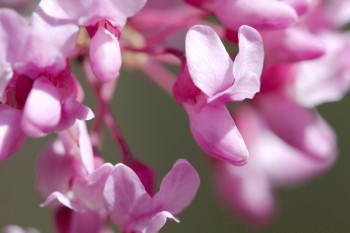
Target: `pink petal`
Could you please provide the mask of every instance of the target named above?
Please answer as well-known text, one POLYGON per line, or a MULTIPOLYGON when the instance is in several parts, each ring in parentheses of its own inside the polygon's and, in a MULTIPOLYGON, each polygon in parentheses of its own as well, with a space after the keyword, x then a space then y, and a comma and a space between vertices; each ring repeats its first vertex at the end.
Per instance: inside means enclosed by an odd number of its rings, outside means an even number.
POLYGON ((271 60, 274 62, 291 62, 314 59, 322 56, 325 52, 324 43, 317 37, 306 30, 302 28, 295 27, 282 30, 266 31, 262 33, 263 36, 266 54, 267 59, 271 60))
POLYGON ((191 165, 190 163, 183 159, 181 159, 176 162, 171 170, 163 179, 160 186, 160 190, 154 198, 155 203, 162 206, 163 209, 175 215, 179 213, 190 204, 195 196, 200 184, 199 176, 195 169, 191 165))
POLYGON ((245 219, 248 223, 252 224, 262 225, 268 223, 273 219, 275 211, 275 202, 273 193, 272 193, 270 185, 265 175, 259 171, 251 168, 248 163, 246 166, 239 167, 235 167, 228 164, 224 164, 216 168, 216 172, 214 182, 217 193, 222 200, 225 206, 229 208, 239 216, 245 219))
POLYGON ((41 207, 45 207, 49 205, 57 206, 57 205, 61 204, 73 210, 75 210, 75 207, 74 209, 73 204, 70 199, 61 193, 59 192, 55 192, 51 194, 50 194, 45 201, 45 202, 40 205, 41 207))
POLYGON ((264 50, 261 37, 259 33, 254 29, 250 27, 246 26, 241 26, 238 33, 239 39, 239 52, 234 62, 233 71, 234 76, 235 80, 233 85, 227 92, 230 96, 231 101, 240 101, 247 98, 251 99, 260 89, 260 78, 262 71, 264 60, 264 50))
POLYGON ((15 70, 20 74, 24 74, 29 77, 33 78, 45 72, 52 74, 56 74, 65 67, 66 63, 65 59, 62 53, 49 42, 44 39, 39 33, 35 32, 29 24, 27 20, 14 11, 6 9, 0 12, 0 41, 6 47, 2 50, 6 56, 7 62, 11 65, 13 70, 15 70))
POLYGON ((96 33, 91 40, 90 49, 90 57, 91 67, 93 71, 97 78, 98 78, 102 81, 107 82, 116 79, 119 74, 119 72, 121 65, 121 54, 118 40, 109 31, 102 27, 99 27, 96 33))
POLYGON ((70 190, 70 183, 73 177, 77 176, 77 163, 76 158, 66 153, 65 149, 61 141, 57 140, 48 145, 45 149, 41 154, 38 161, 37 168, 37 179, 36 183, 37 189, 43 194, 41 195, 47 196, 55 191, 58 191, 64 194, 68 194, 70 190))
POLYGON ((298 105, 287 97, 275 94, 277 95, 271 95, 260 99, 260 110, 264 117, 268 125, 275 134, 292 146, 299 149, 301 151, 306 155, 312 158, 322 160, 332 160, 332 159, 336 153, 336 136, 331 127, 315 112, 304 108, 298 105))
POLYGON ((272 1, 250 0, 234 0, 228 1, 220 0, 210 4, 211 0, 205 7, 207 9, 213 11, 216 15, 223 23, 227 27, 231 29, 236 30, 243 25, 248 25, 255 28, 260 29, 271 29, 284 28, 292 25, 298 20, 298 16, 294 9, 286 4, 282 2, 274 0, 272 1))
POLYGON ((207 26, 198 25, 191 28, 188 32, 186 38, 186 52, 187 64, 189 72, 195 85, 208 96, 210 97, 228 88, 233 84, 234 80, 232 72, 233 63, 219 37, 214 30, 207 26))
POLYGON ((41 4, 39 6, 33 14, 31 19, 31 23, 34 31, 38 33, 43 38, 47 41, 52 44, 63 53, 64 56, 67 57, 71 55, 76 46, 76 42, 78 35, 79 27, 71 23, 65 22, 61 20, 49 17, 43 11, 40 6, 41 4))
POLYGON ((34 81, 32 89, 29 94, 26 101, 23 112, 23 116, 21 124, 23 129, 26 134, 32 137, 40 137, 45 135, 55 128, 59 121, 61 112, 61 106, 58 89, 47 79, 45 77, 41 77, 34 81))
POLYGON ((62 141, 66 151, 66 153, 76 157, 81 165, 84 172, 83 178, 87 174, 89 174, 93 172, 95 168, 94 165, 94 157, 90 137, 87 130, 86 125, 84 121, 77 120, 75 124, 70 128, 66 130, 59 133, 60 139, 62 141))
POLYGON ((76 179, 73 184, 72 191, 74 192, 75 198, 87 208, 91 210, 102 211, 104 210, 104 206, 103 191, 107 178, 113 168, 112 164, 106 163, 97 169, 85 179, 76 179))
MULTIPOLYGON (((137 13, 145 4, 147 0, 135 0, 127 2, 120 0, 87 0, 78 0, 74 1, 66 0, 61 0, 57 4, 61 11, 62 11, 67 15, 69 19, 73 19, 75 21, 80 25, 91 25, 95 24, 98 20, 103 19, 107 19, 112 22, 116 26, 123 27, 126 21, 126 18, 130 17, 137 13)), ((63 14, 58 14, 56 15, 60 16, 63 14)))
POLYGON ((242 165, 246 163, 248 158, 248 151, 242 137, 237 128, 232 118, 224 104, 221 104, 216 106, 205 105, 201 109, 197 109, 189 105, 185 105, 185 108, 189 116, 192 134, 200 147, 206 152, 214 157, 235 165, 242 165))
POLYGON ((284 0, 282 1, 294 8, 296 12, 297 12, 299 16, 301 16, 308 12, 310 12, 309 11, 313 5, 313 3, 316 1, 310 0, 284 0))
POLYGON ((350 35, 348 34, 325 33, 320 36, 325 45, 326 53, 324 56, 316 60, 303 62, 299 65, 295 81, 295 91, 297 101, 304 106, 309 107, 314 107, 322 103, 341 100, 348 92, 350 88, 350 63, 347 55, 350 53, 350 35))
POLYGON ((99 233, 105 224, 105 220, 103 216, 98 212, 93 211, 89 210, 86 210, 82 212, 73 212, 72 217, 71 224, 69 233, 83 233, 81 232, 88 233, 99 233))
POLYGON ((82 120, 89 120, 93 118, 94 114, 90 108, 77 101, 75 97, 71 96, 66 99, 62 106, 61 118, 59 123, 57 127, 56 128, 58 131, 67 129, 68 128, 74 124, 74 123, 77 119, 82 120))
POLYGON ((246 167, 263 172, 268 178, 271 184, 276 187, 283 186, 289 186, 304 183, 329 168, 335 160, 336 154, 331 158, 327 160, 316 160, 307 156, 301 151, 284 141, 271 131, 259 112, 251 108, 242 108, 236 116, 237 124, 248 146, 251 155, 249 163, 246 167))
POLYGON ((11 108, 4 104, 0 104, 0 161, 4 160, 13 154, 24 144, 25 140, 25 135, 22 130, 18 124, 20 120, 21 116, 21 111, 11 108))
POLYGON ((179 222, 171 213, 166 211, 163 211, 156 214, 156 215, 151 218, 143 232, 146 233, 157 233, 165 224, 167 220, 167 219, 171 219, 177 222, 179 222))
POLYGON ((122 164, 117 164, 110 174, 106 182, 105 188, 103 193, 105 198, 107 209, 109 210, 112 221, 126 231, 132 231, 134 228, 133 224, 138 220, 137 218, 141 214, 147 213, 148 208, 151 198, 147 193, 144 187, 136 173, 128 167, 122 164))

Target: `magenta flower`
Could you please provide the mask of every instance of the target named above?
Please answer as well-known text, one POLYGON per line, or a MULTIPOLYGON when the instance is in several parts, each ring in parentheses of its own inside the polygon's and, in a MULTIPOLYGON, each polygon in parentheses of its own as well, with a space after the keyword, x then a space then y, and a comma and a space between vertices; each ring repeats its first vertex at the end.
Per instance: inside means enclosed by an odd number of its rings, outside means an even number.
POLYGON ((225 103, 251 98, 259 91, 260 85, 260 78, 263 62, 263 49, 261 37, 257 31, 247 26, 242 26, 239 31, 239 52, 234 62, 230 58, 218 36, 213 29, 206 26, 194 26, 188 32, 186 38, 186 52, 187 64, 183 69, 174 87, 174 93, 179 103, 183 105, 189 115, 192 134, 197 142, 203 150, 217 158, 236 165, 241 165, 247 162, 248 152, 244 142, 233 120, 225 106, 225 103))
POLYGON ((200 183, 198 174, 192 166, 185 160, 178 160, 174 165, 172 169, 163 179, 160 186, 160 191, 152 197, 146 192, 145 188, 136 173, 128 167, 122 164, 117 164, 108 177, 104 191, 104 195, 106 202, 112 221, 120 227, 122 232, 129 233, 135 232, 150 233, 155 233, 159 231, 165 223, 167 218, 179 221, 173 216, 178 214, 191 203, 196 193, 200 183))

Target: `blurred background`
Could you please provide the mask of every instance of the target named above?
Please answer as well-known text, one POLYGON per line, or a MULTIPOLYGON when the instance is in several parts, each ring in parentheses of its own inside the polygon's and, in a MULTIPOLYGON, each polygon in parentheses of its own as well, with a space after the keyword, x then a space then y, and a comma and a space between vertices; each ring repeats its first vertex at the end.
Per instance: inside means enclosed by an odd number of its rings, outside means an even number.
MULTIPOLYGON (((321 114, 337 132, 339 153, 338 159, 333 168, 317 179, 300 187, 288 190, 278 190, 277 195, 280 205, 279 216, 275 223, 263 229, 255 229, 247 225, 224 208, 216 198, 211 188, 211 172, 206 157, 197 146, 192 138, 186 113, 171 97, 164 93, 139 72, 123 71, 119 81, 115 97, 111 105, 128 143, 135 155, 140 159, 155 168, 157 172, 158 183, 169 170, 178 158, 185 158, 190 161, 200 174, 201 184, 198 194, 192 205, 179 216, 181 223, 168 222, 161 232, 166 233, 202 233, 261 232, 296 233, 350 232, 350 141, 350 95, 340 102, 325 104, 318 108, 321 114)), ((10 224, 17 224, 24 227, 34 226, 43 233, 53 232, 51 208, 39 208, 40 203, 45 199, 35 190, 35 168, 38 155, 50 138, 35 140, 28 139, 26 144, 17 154, 0 164, 0 198, 1 202, 0 217, 0 227, 10 224)), ((117 146, 112 140, 110 135, 106 132, 103 155, 106 161, 114 163, 120 162, 120 156, 117 146)), ((86 96, 85 103, 90 106, 95 106, 91 90, 85 86, 86 96)), ((86 82, 78 72, 82 83, 86 82)))

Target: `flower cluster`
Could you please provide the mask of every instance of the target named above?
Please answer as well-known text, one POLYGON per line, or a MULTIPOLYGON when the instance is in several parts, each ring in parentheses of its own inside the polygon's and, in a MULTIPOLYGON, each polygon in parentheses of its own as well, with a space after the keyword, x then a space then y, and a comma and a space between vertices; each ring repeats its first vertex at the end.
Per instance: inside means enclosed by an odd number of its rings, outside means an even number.
MULTIPOLYGON (((123 233, 154 233, 159 231, 168 219, 179 222, 177 215, 193 201, 200 184, 199 176, 193 166, 185 159, 179 159, 161 182, 159 192, 155 193, 155 173, 152 167, 143 163, 133 155, 126 142, 109 106, 116 89, 120 71, 124 67, 141 70, 164 91, 172 96, 188 115, 190 130, 198 146, 208 155, 214 180, 213 187, 219 198, 237 215, 252 224, 266 224, 276 216, 277 207, 274 192, 274 188, 296 185, 309 180, 325 171, 334 163, 337 153, 336 136, 332 129, 314 108, 322 103, 340 100, 350 89, 350 34, 344 29, 350 21, 350 3, 346 0, 170 0, 166 1, 158 0, 40 0, 28 17, 21 15, 31 6, 29 1, 0 1, 0 34, 0 161, 5 161, 22 147, 27 137, 41 138, 53 133, 56 138, 44 148, 38 160, 36 189, 45 197, 41 207, 54 207, 55 228, 60 233, 106 233, 113 232, 109 222, 116 224, 123 233), (101 155, 104 125, 106 126, 119 146, 122 156, 120 163, 114 165, 105 161, 101 155), (91 88, 98 104, 95 110, 82 103, 87 90, 83 89, 71 66, 72 61, 79 64, 91 88), (180 69, 177 78, 168 68, 175 65, 180 69), (90 130, 85 126, 88 119, 93 123, 90 130)), ((9 226, 4 229, 6 233, 37 232, 33 229, 24 230, 16 226, 9 226)))

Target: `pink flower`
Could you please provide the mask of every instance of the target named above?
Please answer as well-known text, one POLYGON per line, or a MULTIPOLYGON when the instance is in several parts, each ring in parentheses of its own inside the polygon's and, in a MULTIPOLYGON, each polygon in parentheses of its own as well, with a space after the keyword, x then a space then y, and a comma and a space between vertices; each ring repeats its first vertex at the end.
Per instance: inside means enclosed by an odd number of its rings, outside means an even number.
POLYGON ((133 232, 152 233, 158 232, 165 223, 167 218, 179 221, 173 216, 178 214, 191 203, 196 193, 200 183, 198 174, 192 166, 185 160, 178 160, 174 165, 172 169, 164 178, 161 183, 159 192, 152 197, 146 192, 145 188, 136 173, 128 167, 122 164, 117 164, 108 177, 104 191, 104 195, 106 202, 112 221, 120 227, 123 232, 129 233, 133 232))
POLYGON ((42 153, 38 162, 37 175, 37 188, 47 198, 41 206, 52 205, 57 206, 56 225, 60 233, 77 233, 84 229, 84 232, 91 233, 101 232, 104 228, 107 217, 107 212, 104 206, 104 199, 102 194, 105 182, 113 166, 107 163, 102 165, 94 159, 90 141, 85 124, 81 121, 78 121, 73 127, 66 131, 60 133, 60 138, 51 143, 42 153), (72 210, 72 211, 62 209, 62 205, 72 210))
POLYGON ((174 94, 179 103, 185 108, 190 118, 191 130, 194 137, 203 150, 217 158, 236 165, 241 165, 245 163, 248 156, 248 152, 241 136, 224 103, 251 98, 259 91, 260 85, 260 78, 263 62, 263 50, 261 37, 257 31, 247 26, 242 26, 239 31, 239 52, 234 62, 230 58, 218 36, 213 29, 206 26, 194 26, 188 32, 186 38, 186 53, 187 63, 180 74, 178 79, 174 86, 174 94))
POLYGON ((121 65, 121 54, 118 40, 122 30, 128 18, 134 15, 143 7, 147 0, 139 0, 126 3, 125 1, 119 0, 109 1, 111 0, 91 0, 87 1, 81 0, 75 1, 65 0, 61 1, 53 0, 42 0, 38 8, 51 18, 51 20, 68 21, 81 26, 86 26, 91 38, 90 51, 90 59, 92 70, 99 79, 106 82, 117 78, 121 65))
POLYGON ((337 151, 335 147, 336 139, 334 132, 327 126, 316 123, 320 120, 320 116, 311 112, 308 114, 313 118, 314 124, 314 129, 310 127, 306 130, 297 134, 290 129, 286 129, 286 135, 289 134, 294 138, 300 138, 306 142, 310 139, 316 143, 309 143, 309 151, 297 144, 277 132, 272 122, 279 121, 279 126, 284 125, 288 125, 288 119, 291 118, 303 122, 305 121, 305 117, 301 116, 298 118, 292 117, 296 110, 291 103, 283 102, 286 107, 277 106, 273 104, 276 117, 268 121, 265 115, 260 113, 255 109, 251 107, 243 107, 236 115, 236 121, 250 152, 250 159, 248 164, 242 167, 235 167, 228 164, 218 164, 215 168, 215 189, 226 205, 237 214, 250 223, 260 224, 258 225, 269 223, 275 216, 277 208, 277 204, 275 198, 274 189, 281 187, 289 187, 304 183, 319 175, 330 167, 335 160, 337 151), (327 156, 321 154, 320 147, 328 147, 333 150, 328 151, 327 156), (322 159, 309 155, 310 151, 319 151, 322 159), (318 140, 322 137, 328 140, 318 140), (289 118, 285 117, 285 114, 289 114, 289 118))
MULTIPOLYGON (((79 85, 75 78, 71 73, 70 68, 66 60, 66 56, 72 49, 66 46, 66 41, 64 36, 59 37, 56 41, 50 39, 50 36, 43 36, 42 32, 38 33, 39 27, 40 17, 33 19, 31 24, 15 12, 9 9, 0 11, 0 46, 3 52, 0 56, 0 97, 1 105, 8 106, 16 111, 8 110, 16 113, 19 120, 16 125, 10 125, 11 121, 2 120, 3 124, 7 122, 5 128, 18 130, 17 136, 24 134, 33 137, 40 137, 46 135, 55 129, 62 130, 71 126, 76 119, 86 120, 92 118, 93 114, 90 109, 80 103, 82 96, 79 96, 79 85)), ((14 146, 9 150, 0 148, 0 158, 3 159, 15 152, 20 146, 14 146)), ((45 27, 47 34, 66 31, 66 35, 71 35, 69 26, 67 30, 52 29, 48 24, 45 27)), ((1 139, 12 145, 16 144, 18 145, 24 140, 17 137, 1 139), (9 143, 10 140, 17 140, 13 143, 9 143)))

